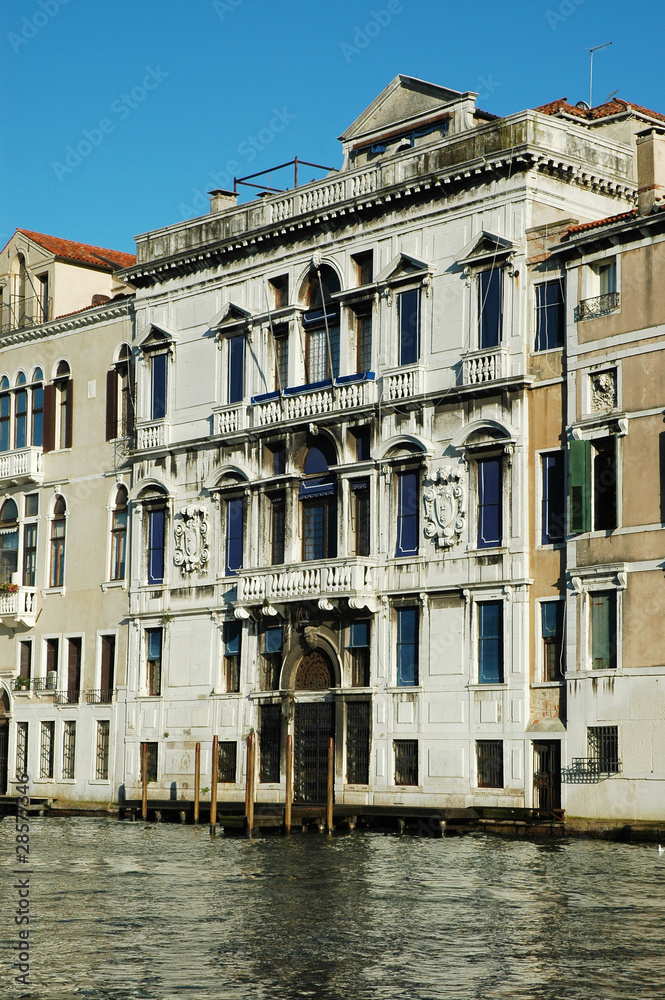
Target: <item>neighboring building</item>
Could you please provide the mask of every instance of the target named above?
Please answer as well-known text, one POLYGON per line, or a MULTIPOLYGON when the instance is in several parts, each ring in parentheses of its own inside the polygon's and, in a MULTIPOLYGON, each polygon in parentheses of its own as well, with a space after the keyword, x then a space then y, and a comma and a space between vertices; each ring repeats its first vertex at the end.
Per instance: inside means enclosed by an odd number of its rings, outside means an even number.
POLYGON ((563 284, 549 248, 571 219, 583 222, 631 209, 635 194, 632 133, 641 113, 625 107, 583 115, 563 102, 497 119, 475 108, 475 96, 398 76, 343 135, 344 167, 319 181, 237 207, 234 193, 212 192, 211 214, 138 237, 138 263, 123 274, 137 290, 137 433, 130 507, 133 515, 126 757, 121 780, 128 798, 139 797, 140 745, 148 744, 152 795, 192 798, 195 742, 203 743, 203 770, 209 774, 211 737, 219 736, 220 794, 226 801, 244 799, 245 739, 252 728, 259 734, 258 795, 263 802, 284 800, 286 734, 295 738, 295 795, 306 802, 323 796, 328 737, 336 737, 335 801, 389 807, 555 807, 560 804, 562 652, 563 542, 563 284))
POLYGON ((0 271, 1 324, 0 352, 0 794, 11 792, 18 774, 29 773, 31 795, 77 801, 111 801, 117 797, 115 756, 123 749, 117 738, 117 691, 125 684, 127 592, 126 529, 129 480, 128 443, 132 430, 131 378, 132 306, 126 285, 115 274, 135 261, 134 256, 18 229, 4 249, 0 271), (109 388, 116 394, 113 406, 106 398, 109 388))

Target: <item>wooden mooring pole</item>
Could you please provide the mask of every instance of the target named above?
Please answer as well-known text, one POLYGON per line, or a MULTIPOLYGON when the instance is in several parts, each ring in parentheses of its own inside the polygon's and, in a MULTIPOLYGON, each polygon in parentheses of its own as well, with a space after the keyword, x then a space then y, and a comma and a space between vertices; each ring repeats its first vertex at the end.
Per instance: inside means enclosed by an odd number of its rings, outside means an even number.
POLYGON ((255 734, 251 733, 248 740, 247 759, 247 772, 246 805, 247 834, 250 839, 253 835, 254 821, 255 773, 255 734))
POLYGON ((210 833, 213 837, 216 833, 217 815, 217 794, 218 772, 218 735, 213 736, 212 751, 212 765, 211 788, 210 819, 210 833))
POLYGON ((195 778, 194 801, 194 823, 199 824, 200 795, 200 772, 201 750, 201 746, 200 742, 197 742, 195 748, 195 778))
POLYGON ((326 828, 329 835, 332 833, 333 825, 333 801, 334 779, 334 740, 330 736, 328 747, 328 761, 327 784, 326 819, 326 828))
POLYGON ((148 774, 148 748, 147 743, 143 743, 141 755, 141 770, 142 792, 142 820, 147 822, 148 808, 148 803, 147 788, 148 782, 147 778, 148 774))
POLYGON ((286 745, 286 788, 284 824, 285 834, 289 835, 291 831, 293 795, 293 737, 288 734, 286 745))

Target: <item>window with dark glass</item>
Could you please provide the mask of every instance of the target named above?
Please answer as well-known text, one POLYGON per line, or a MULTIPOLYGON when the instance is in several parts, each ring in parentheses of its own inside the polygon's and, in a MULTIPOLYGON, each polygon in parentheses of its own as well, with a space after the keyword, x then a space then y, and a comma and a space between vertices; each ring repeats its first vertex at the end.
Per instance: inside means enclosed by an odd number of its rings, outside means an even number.
POLYGON ((14 406, 15 412, 14 419, 15 423, 14 432, 14 447, 17 449, 22 449, 26 447, 28 443, 28 392, 24 387, 26 383, 26 377, 24 373, 20 372, 17 379, 17 386, 19 387, 14 394, 14 406))
POLYGON ((123 487, 119 487, 116 494, 115 506, 112 512, 111 547, 111 580, 123 580, 125 576, 127 529, 128 514, 127 507, 127 490, 123 487))
POLYGON ((237 336, 228 339, 228 403, 240 402, 244 396, 245 343, 245 336, 237 336))
POLYGON ((547 601, 541 603, 541 621, 543 648, 543 659, 544 667, 543 676, 545 681, 559 681, 563 675, 563 643, 564 601, 547 601))
POLYGON ((476 744, 477 768, 478 787, 485 788, 504 788, 503 765, 503 741, 479 740, 476 744))
POLYGON ((591 651, 592 669, 615 669, 617 662, 617 634, 616 621, 617 613, 616 590, 610 590, 599 592, 592 592, 589 596, 591 612, 591 651))
POLYGON ((10 418, 11 402, 9 392, 9 380, 5 375, 0 382, 0 452, 5 452, 10 450, 10 418))
POLYGON ((29 722, 18 722, 16 725, 16 776, 19 781, 23 775, 29 774, 28 765, 29 722))
POLYGON ((113 692, 115 681, 115 635, 102 635, 100 638, 100 684, 99 699, 100 703, 107 703, 112 701, 113 692))
POLYGON ((306 295, 308 308, 302 315, 302 320, 305 331, 306 341, 305 345, 307 382, 311 384, 337 377, 339 373, 340 347, 340 316, 339 303, 332 300, 331 296, 340 290, 339 279, 331 267, 323 265, 320 269, 312 269, 309 276, 306 295))
POLYGON ((41 723, 40 760, 40 778, 45 779, 52 779, 54 775, 55 724, 55 721, 46 721, 41 723))
POLYGON ((370 734, 370 702, 351 701, 346 704, 346 740, 347 762, 347 782, 351 784, 369 784, 370 734))
POLYGON ((356 337, 356 371, 359 373, 370 371, 372 367, 372 318, 371 305, 363 308, 358 308, 355 315, 356 337))
POLYGON ((264 629, 263 638, 262 662, 260 666, 260 682, 261 690, 279 690, 282 661, 283 633, 282 626, 264 629))
POLYGON ((166 416, 167 410, 167 377, 168 353, 153 354, 150 360, 151 380, 151 406, 150 417, 154 420, 162 419, 166 416))
POLYGON ((70 703, 75 703, 79 701, 80 693, 81 669, 82 647, 82 640, 79 636, 67 639, 67 677, 66 700, 70 703))
POLYGON ((500 458, 490 458, 477 461, 478 509, 478 548, 500 546, 502 539, 502 462, 500 458))
POLYGON ((393 740, 395 767, 395 785, 418 785, 418 740, 393 740))
POLYGON ((283 325, 274 328, 275 370, 275 378, 276 388, 280 390, 284 389, 288 387, 288 357, 289 353, 288 326, 283 325))
POLYGON ((541 351, 562 348, 564 343, 565 325, 565 315, 563 285, 563 278, 542 284, 536 286, 536 332, 535 351, 541 351))
POLYGON ((352 255, 352 260, 354 264, 356 275, 356 283, 360 286, 370 284, 373 280, 373 250, 367 250, 352 255))
POLYGON ((39 313, 37 318, 37 322, 44 323, 51 319, 49 307, 49 279, 48 272, 37 276, 38 284, 37 288, 39 303, 39 313))
POLYGON ((65 557, 66 515, 66 505, 63 496, 56 496, 51 523, 50 557, 50 574, 49 587, 64 587, 65 557))
POLYGON ((35 587, 36 571, 37 539, 37 523, 25 523, 23 529, 23 586, 31 587, 35 587))
POLYGON ((419 361, 420 347, 420 289, 412 289, 398 294, 399 340, 399 365, 406 365, 415 364, 419 361))
POLYGON ((332 445, 323 438, 319 444, 313 445, 308 449, 304 466, 304 477, 300 485, 299 497, 302 507, 303 529, 303 560, 308 561, 335 557, 337 553, 337 521, 336 476, 329 471, 329 465, 337 462, 332 445))
POLYGON ((571 532, 578 533, 594 530, 613 530, 618 526, 617 507, 618 485, 618 472, 616 436, 612 435, 592 440, 571 440, 569 447, 570 514, 571 532))
POLYGON ((139 772, 142 777, 143 771, 143 761, 145 755, 146 761, 146 782, 157 782, 158 772, 158 744, 155 742, 142 742, 140 745, 140 768, 139 772))
POLYGON ((395 553, 397 557, 417 554, 419 546, 419 498, 418 494, 419 474, 415 471, 398 472, 395 478, 397 494, 397 540, 395 553))
POLYGON ((237 743, 234 741, 218 741, 218 783, 235 783, 237 771, 237 743))
POLYGON ((590 760, 595 762, 598 774, 615 774, 620 771, 621 761, 619 755, 619 735, 617 726, 602 726, 598 727, 588 727, 587 731, 588 747, 588 755, 590 760))
POLYGON ((504 676, 503 657, 503 607, 500 601, 479 602, 476 606, 478 623, 478 675, 479 683, 503 683, 504 676))
POLYGON ((354 437, 356 441, 356 459, 359 463, 370 459, 370 445, 371 435, 369 426, 364 425, 359 427, 352 428, 351 433, 354 437))
POLYGON ((17 572, 18 564, 18 545, 19 539, 18 516, 18 509, 13 499, 7 499, 0 510, 0 584, 13 584, 13 575, 17 572))
POLYGON ((110 720, 98 720, 97 725, 95 767, 95 776, 96 780, 108 780, 109 776, 110 734, 110 720))
POLYGON ((503 270, 499 268, 493 268, 480 272, 478 284, 479 348, 498 347, 502 339, 502 308, 503 270))
POLYGON ((289 286, 288 275, 284 274, 270 278, 268 283, 272 291, 273 297, 272 305, 275 309, 279 309, 288 305, 289 297, 289 286))
POLYGON ((418 684, 419 676, 419 622, 420 612, 418 607, 397 608, 397 686, 413 686, 418 684))
POLYGON ((36 368, 32 376, 31 397, 31 444, 36 447, 41 447, 43 443, 44 417, 44 398, 43 373, 41 368, 36 368))
POLYGON ((46 686, 48 690, 56 690, 58 680, 59 658, 59 641, 56 637, 45 640, 46 660, 46 686))
POLYGON ((259 780, 263 783, 276 783, 280 781, 281 731, 282 719, 282 709, 280 704, 269 704, 260 706, 259 713, 259 780))
POLYGON ((162 628, 149 628, 145 630, 147 672, 146 681, 147 695, 152 696, 157 696, 161 694, 162 665, 163 633, 162 628))
POLYGON ((32 674, 32 655, 33 645, 31 641, 19 641, 19 676, 24 681, 30 681, 32 674))
POLYGON ((60 361, 57 366, 55 378, 52 383, 46 386, 44 400, 44 414, 43 443, 45 451, 70 448, 72 444, 73 412, 73 383, 68 362, 60 361))
POLYGON ((370 621, 365 621, 352 622, 349 628, 348 649, 351 661, 351 684, 355 687, 368 687, 370 682, 370 621))
POLYGON ((229 693, 237 693, 240 689, 240 667, 242 624, 238 620, 224 623, 223 639, 224 643, 224 690, 229 693))
POLYGON ((284 563, 285 547, 285 494, 282 492, 276 494, 272 494, 268 497, 270 524, 271 561, 272 565, 280 565, 284 563))
MULTIPOLYGON (((117 362, 107 372, 106 399, 106 440, 112 440, 122 438, 131 433, 133 426, 133 368, 130 348, 126 344, 121 346, 117 362)), ((165 353, 162 357, 167 358, 165 353)))
POLYGON ((147 509, 147 531, 148 537, 147 554, 148 558, 147 573, 148 584, 162 584, 164 579, 166 511, 164 507, 152 507, 147 509))
POLYGON ((236 575, 243 565, 244 519, 244 498, 230 498, 225 501, 225 576, 231 576, 236 575))
POLYGON ((75 775, 75 759, 76 737, 76 722, 71 720, 65 720, 63 724, 63 751, 62 778, 65 780, 73 780, 75 775))
POLYGON ((370 552, 370 495, 368 479, 359 479, 350 481, 351 491, 353 524, 355 540, 355 554, 359 556, 368 556, 370 552))
POLYGON ((564 469, 564 451, 558 451, 541 455, 542 471, 542 544, 554 544, 562 541, 565 533, 565 492, 564 469))

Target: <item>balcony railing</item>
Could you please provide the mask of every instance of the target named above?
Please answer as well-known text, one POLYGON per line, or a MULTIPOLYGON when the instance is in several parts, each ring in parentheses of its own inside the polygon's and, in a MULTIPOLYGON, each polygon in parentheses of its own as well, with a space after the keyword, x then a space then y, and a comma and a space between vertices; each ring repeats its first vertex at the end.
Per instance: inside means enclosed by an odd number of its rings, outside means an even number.
POLYGON ((21 621, 28 625, 34 624, 37 612, 36 603, 36 587, 20 587, 14 592, 0 591, 0 620, 21 621))
POLYGON ((607 315, 619 308, 620 302, 620 292, 611 292, 582 300, 575 309, 575 320, 577 321, 600 317, 607 315))
POLYGON ((252 397, 252 426, 259 427, 273 424, 284 420, 305 419, 328 413, 352 409, 373 403, 375 399, 375 376, 373 372, 366 372, 323 382, 285 389, 282 393, 275 392, 252 397))
POLYGON ((273 567, 263 570, 241 572, 238 578, 238 603, 243 604, 256 604, 291 601, 305 598, 316 599, 331 597, 362 595, 371 596, 373 592, 373 566, 358 560, 345 560, 329 560, 326 565, 302 563, 281 572, 273 567))
POLYGON ((0 333, 5 333, 14 330, 28 328, 44 323, 53 317, 53 298, 46 299, 40 296, 27 296, 11 295, 8 300, 0 306, 0 333))
POLYGON ((16 483, 43 482, 44 476, 43 448, 39 447, 29 447, 13 451, 0 453, 0 482, 10 481, 16 483))
POLYGON ((145 423, 138 426, 136 430, 136 434, 137 450, 147 450, 165 447, 168 443, 168 426, 165 421, 161 420, 160 421, 145 423))
POLYGON ((420 365, 411 367, 403 367, 384 373, 382 381, 382 400, 387 401, 397 401, 421 394, 425 391, 425 371, 420 365))
POLYGON ((113 702, 115 689, 96 689, 85 692, 86 702, 89 704, 109 704, 113 702))
POLYGON ((214 434, 223 436, 245 428, 246 424, 246 407, 241 402, 220 407, 213 411, 214 427, 214 434))
POLYGON ((596 783, 621 771, 622 763, 619 759, 591 758, 572 758, 571 765, 561 769, 561 780, 565 783, 596 783))
POLYGON ((55 704, 75 704, 79 702, 80 694, 80 690, 76 687, 71 689, 63 690, 55 692, 55 704))
POLYGON ((463 359, 463 382, 464 386, 481 384, 507 378, 510 373, 508 352, 503 349, 494 347, 467 353, 463 359))

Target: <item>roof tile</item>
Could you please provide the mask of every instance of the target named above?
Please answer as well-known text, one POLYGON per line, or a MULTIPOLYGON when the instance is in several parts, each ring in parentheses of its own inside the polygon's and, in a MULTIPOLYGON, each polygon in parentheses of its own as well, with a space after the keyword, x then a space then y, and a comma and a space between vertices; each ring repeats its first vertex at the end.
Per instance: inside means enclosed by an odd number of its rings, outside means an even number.
POLYGON ((136 263, 136 255, 63 239, 23 229, 16 230, 29 238, 46 250, 60 258, 90 264, 96 267, 111 271, 132 266, 136 263))

